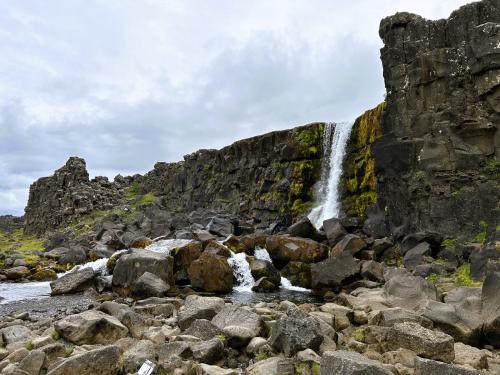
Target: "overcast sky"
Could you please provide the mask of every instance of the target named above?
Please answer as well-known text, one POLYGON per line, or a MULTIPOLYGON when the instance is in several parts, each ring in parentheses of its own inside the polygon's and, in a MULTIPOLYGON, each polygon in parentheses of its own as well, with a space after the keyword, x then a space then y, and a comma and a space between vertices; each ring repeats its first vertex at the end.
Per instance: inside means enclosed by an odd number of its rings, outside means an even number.
POLYGON ((316 121, 349 121, 383 100, 384 88, 379 53, 382 44, 378 36, 379 19, 399 11, 410 11, 432 19, 447 17, 452 10, 467 2, 459 0, 353 0, 349 1, 315 0, 226 0, 139 0, 0 0, 0 214, 22 214, 27 198, 29 185, 37 178, 51 174, 73 155, 84 157, 91 176, 142 173, 150 170, 156 161, 175 161, 200 148, 219 148, 241 138, 316 121))

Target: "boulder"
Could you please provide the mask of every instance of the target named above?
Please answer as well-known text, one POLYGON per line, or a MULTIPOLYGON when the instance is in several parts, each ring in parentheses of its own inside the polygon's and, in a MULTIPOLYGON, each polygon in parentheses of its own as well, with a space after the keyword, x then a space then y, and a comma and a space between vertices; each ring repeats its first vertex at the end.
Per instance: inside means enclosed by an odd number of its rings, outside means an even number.
POLYGON ((127 295, 131 294, 131 290, 134 284, 144 273, 149 272, 170 285, 174 285, 173 264, 173 258, 168 255, 147 250, 139 249, 133 249, 120 257, 117 261, 113 271, 113 276, 112 283, 113 289, 122 294, 127 295))
POLYGON ((176 279, 178 280, 181 278, 187 278, 187 271, 190 265, 197 259, 198 259, 203 251, 203 246, 201 242, 197 241, 191 241, 191 242, 183 246, 177 248, 173 251, 174 261, 174 271, 176 274, 176 279))
POLYGON ((393 375, 390 371, 386 369, 378 362, 370 359, 358 353, 348 351, 340 350, 333 352, 326 352, 320 363, 320 375, 340 374, 345 375, 393 375))
POLYGON ((481 375, 481 372, 454 365, 433 360, 424 358, 416 357, 414 365, 415 370, 414 375, 481 375))
POLYGON ((285 314, 278 318, 272 330, 271 336, 269 340, 270 345, 280 352, 282 352, 287 356, 291 356, 304 349, 310 349, 318 351, 320 346, 323 341, 323 336, 320 324, 316 318, 311 316, 294 306, 290 306, 287 310, 285 314))
POLYGON ((344 252, 348 252, 353 255, 355 255, 366 247, 366 243, 363 239, 358 236, 354 234, 347 234, 332 248, 331 255, 332 257, 337 256, 344 252))
POLYGON ((411 350, 421 357, 447 362, 452 362, 454 358, 454 341, 452 337, 444 333, 427 329, 416 323, 409 322, 397 323, 392 326, 387 335, 387 347, 391 350, 396 350, 400 348, 411 350))
POLYGON ((295 261, 307 263, 312 263, 320 261, 326 258, 328 254, 328 248, 325 246, 313 240, 304 238, 294 237, 286 235, 275 235, 273 236, 269 236, 266 241, 266 248, 272 259, 284 263, 292 261, 295 261))
POLYGON ((398 307, 381 310, 376 312, 370 320, 370 324, 375 325, 388 327, 392 327, 395 323, 413 322, 421 325, 426 328, 432 328, 433 326, 432 321, 425 317, 410 310, 403 309, 398 307))
POLYGON ((219 328, 227 338, 229 346, 236 348, 242 347, 248 344, 253 337, 259 336, 262 328, 262 322, 260 316, 248 309, 232 305, 234 306, 227 306, 217 313, 212 320, 212 324, 219 328))
POLYGON ((81 264, 86 261, 87 257, 85 250, 81 245, 75 245, 77 246, 65 247, 59 247, 49 251, 44 254, 44 256, 50 259, 55 259, 58 264, 81 264))
POLYGON ((385 273, 386 282, 384 286, 384 293, 391 304, 397 306, 409 309, 413 309, 421 304, 424 299, 437 300, 437 291, 435 285, 431 282, 418 276, 413 276, 407 273, 398 271, 396 275, 390 276, 389 273, 385 273))
POLYGON ((0 330, 0 341, 8 345, 14 343, 21 342, 25 341, 31 337, 32 333, 30 329, 22 325, 12 325, 4 328, 0 330))
POLYGON ((99 310, 116 318, 125 326, 129 329, 130 334, 135 338, 141 338, 143 334, 146 330, 148 326, 146 319, 141 315, 137 313, 133 310, 127 305, 118 303, 113 301, 105 301, 99 306, 99 310))
POLYGON ((232 234, 234 234, 234 225, 228 217, 217 216, 212 218, 207 226, 207 230, 212 234, 222 237, 227 237, 232 234))
POLYGON ((251 234, 253 235, 239 236, 230 236, 222 243, 226 246, 232 251, 236 253, 243 252, 250 254, 253 252, 256 247, 262 247, 262 248, 266 246, 266 242, 267 234, 251 234))
POLYGON ((210 321, 206 319, 195 319, 191 324, 185 331, 183 334, 197 337, 203 340, 208 340, 214 337, 222 334, 222 331, 210 321))
POLYGON ((129 330, 116 318, 99 311, 89 310, 75 315, 70 315, 54 324, 55 330, 65 339, 77 345, 92 344, 107 344, 112 343, 128 334, 129 330))
POLYGON ((321 262, 317 263, 311 265, 311 287, 318 290, 325 288, 337 290, 343 285, 352 281, 358 277, 360 268, 359 264, 353 257, 350 252, 344 252, 336 257, 327 259, 321 262))
POLYGON ((434 326, 443 332, 448 334, 453 337, 456 341, 460 341, 465 343, 478 345, 480 340, 482 324, 481 316, 466 310, 458 306, 429 300, 424 302, 418 311, 422 316, 432 321, 434 326))
POLYGON ((488 357, 491 355, 489 351, 464 344, 460 342, 456 342, 454 345, 455 355, 454 363, 459 365, 466 366, 470 366, 477 369, 488 369, 488 357))
POLYGON ((435 232, 429 231, 425 231, 423 232, 419 232, 410 234, 404 237, 401 243, 400 251, 403 256, 407 253, 406 252, 415 247, 421 243, 426 242, 434 249, 438 249, 441 245, 443 238, 440 234, 435 232))
POLYGON ((4 273, 7 279, 10 280, 17 280, 26 277, 30 275, 30 270, 25 266, 17 266, 5 270, 4 273))
POLYGON ((419 265, 421 265, 426 257, 430 257, 431 253, 431 249, 429 244, 427 242, 423 242, 412 248, 407 251, 404 256, 403 260, 404 264, 407 269, 412 270, 419 265))
POLYGON ((200 364, 196 366, 194 375, 237 375, 240 373, 239 372, 233 369, 227 369, 223 368, 213 365, 203 364, 205 363, 200 363, 200 364))
POLYGON ((290 226, 286 231, 286 233, 293 237, 297 237, 314 239, 318 239, 318 234, 315 228, 312 224, 307 216, 301 219, 290 226))
POLYGON ((460 287, 449 290, 444 297, 444 302, 447 304, 453 305, 470 312, 474 314, 481 314, 482 307, 481 296, 482 291, 481 288, 464 287, 460 287))
POLYGON ((231 256, 231 252, 227 247, 220 243, 214 240, 213 240, 206 242, 204 245, 204 252, 222 256, 228 258, 231 256))
POLYGON ((482 304, 482 316, 484 320, 483 332, 485 340, 490 344, 496 347, 500 347, 500 292, 499 294, 500 286, 500 272, 491 272, 486 277, 483 283, 481 296, 482 304))
POLYGON ((500 260, 500 252, 493 246, 484 246, 471 252, 470 257, 469 256, 471 267, 470 265, 471 277, 475 280, 481 280, 485 277, 487 273, 488 263, 495 260, 500 260))
POLYGON ((336 218, 332 218, 327 220, 323 221, 323 229, 327 237, 330 246, 336 245, 347 233, 347 232, 340 222, 340 220, 336 218))
POLYGON ((132 283, 132 293, 134 296, 147 297, 160 297, 165 295, 170 288, 170 287, 164 280, 157 276, 149 272, 145 272, 145 273, 132 283))
POLYGON ((257 362, 247 368, 247 375, 289 375, 294 374, 294 366, 293 359, 289 358, 277 357, 273 357, 257 362))
POLYGON ((131 346, 124 351, 123 356, 123 370, 127 373, 137 373, 138 370, 145 361, 154 359, 156 355, 156 348, 154 343, 148 340, 139 340, 131 346))
POLYGON ((219 312, 224 308, 225 304, 224 299, 217 297, 204 297, 196 295, 191 295, 186 297, 184 306, 179 310, 178 323, 179 327, 183 330, 186 330, 195 319, 205 319, 210 320, 219 312))
POLYGON ((46 375, 72 375, 76 374, 81 375, 93 375, 97 374, 102 375, 117 375, 121 373, 119 362, 122 352, 122 351, 118 346, 111 345, 74 355, 64 360, 46 375))
POLYGON ((94 283, 95 273, 93 269, 89 267, 72 272, 70 272, 53 281, 50 283, 51 291, 51 295, 55 295, 76 293, 81 292, 89 288, 89 287, 93 287, 94 283))
POLYGON ((210 292, 218 292, 223 293, 232 291, 233 285, 233 272, 227 261, 226 257, 211 253, 203 252, 201 256, 190 265, 188 269, 188 274, 192 287, 210 292))
POLYGON ((375 261, 371 260, 362 262, 361 267, 361 276, 366 279, 373 281, 382 283, 385 281, 384 276, 384 268, 382 264, 375 261))
POLYGON ((33 375, 39 375, 42 369, 46 367, 45 363, 46 361, 46 355, 43 351, 39 350, 31 350, 27 356, 23 358, 23 359, 18 365, 18 369, 25 372, 26 374, 33 375))
POLYGON ((270 261, 259 259, 254 258, 256 257, 247 257, 250 267, 251 273, 255 280, 257 280, 263 277, 269 278, 277 287, 279 287, 281 278, 280 272, 278 271, 270 261))
POLYGON ((380 239, 375 239, 371 248, 375 253, 377 256, 381 254, 386 250, 394 245, 393 241, 389 238, 385 237, 380 239))
POLYGON ((215 337, 207 341, 197 342, 193 343, 191 346, 192 355, 195 360, 199 362, 209 364, 213 364, 223 357, 224 353, 224 345, 219 338, 215 337))

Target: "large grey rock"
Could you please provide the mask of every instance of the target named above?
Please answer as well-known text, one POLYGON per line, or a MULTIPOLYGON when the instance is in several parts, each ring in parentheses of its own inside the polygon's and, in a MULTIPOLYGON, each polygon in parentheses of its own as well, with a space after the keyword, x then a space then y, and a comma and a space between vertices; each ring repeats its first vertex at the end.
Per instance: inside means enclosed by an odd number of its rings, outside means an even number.
POLYGON ((353 255, 356 255, 360 251, 366 247, 366 243, 363 239, 358 236, 354 234, 347 234, 332 248, 331 252, 331 256, 337 256, 344 252, 348 252, 353 255))
MULTIPOLYGON (((420 277, 403 273, 399 273, 389 278, 384 285, 384 292, 390 303, 397 306, 409 309, 413 309, 421 304, 424 299, 437 300, 437 291, 435 285, 431 282, 420 277)), ((388 278, 386 272, 386 280, 388 278)))
POLYGON ((391 375, 392 373, 386 369, 378 362, 370 359, 358 353, 341 350, 333 352, 326 352, 320 363, 320 375, 342 374, 343 375, 391 375))
POLYGON ((223 309, 225 305, 224 300, 218 297, 204 297, 196 295, 191 295, 186 298, 184 306, 179 312, 178 323, 180 328, 184 330, 188 328, 195 319, 204 319, 211 320, 217 313, 223 309))
POLYGON ((231 291, 233 287, 233 270, 229 265, 226 257, 212 252, 203 252, 200 257, 191 263, 187 270, 189 279, 191 283, 192 287, 209 292, 213 292, 226 293, 231 291))
POLYGON ((119 320, 114 317, 99 311, 89 310, 75 315, 71 315, 55 323, 54 328, 63 338, 77 345, 92 344, 110 344, 127 335, 129 331, 119 320))
POLYGON ((307 314, 294 306, 290 306, 284 315, 278 318, 275 325, 274 324, 269 342, 276 350, 284 353, 288 356, 294 355, 297 352, 308 348, 317 351, 323 341, 323 336, 320 324, 317 319, 307 314))
POLYGON ((431 247, 427 242, 423 242, 412 248, 406 252, 403 259, 404 265, 407 269, 411 270, 415 269, 419 265, 424 264, 425 257, 430 257, 431 253, 431 247))
POLYGON ((209 364, 213 364, 223 357, 224 353, 224 345, 220 339, 216 337, 209 340, 208 341, 196 342, 191 345, 191 349, 193 357, 196 361, 203 363, 209 364))
POLYGON ((56 248, 44 254, 45 257, 56 260, 58 264, 81 264, 85 262, 87 258, 86 250, 80 245, 68 247, 62 247, 56 248))
POLYGON ((30 352, 18 365, 19 370, 24 371, 30 375, 39 375, 42 370, 46 368, 46 355, 43 351, 39 350, 31 350, 30 352))
POLYGON ((273 357, 257 362, 247 368, 247 375, 294 375, 294 366, 293 359, 289 358, 277 357, 273 357))
POLYGON ((95 273, 93 269, 89 267, 72 272, 68 273, 61 277, 55 280, 50 283, 51 291, 51 295, 55 295, 76 293, 81 292, 93 286, 94 284, 95 273))
POLYGON ((133 295, 143 297, 160 297, 165 295, 170 288, 170 286, 162 279, 154 274, 150 272, 144 272, 132 285, 132 291, 133 295))
POLYGON ((371 324, 388 327, 392 327, 396 323, 412 322, 417 323, 427 328, 432 328, 433 324, 432 321, 425 317, 410 310, 403 309, 398 307, 390 308, 379 311, 374 315, 370 321, 371 324))
POLYGON ((116 375, 121 373, 119 362, 122 350, 116 346, 106 346, 101 348, 100 348, 72 356, 65 360, 50 371, 49 371, 47 375, 72 375, 76 374, 81 375, 116 375))
POLYGON ((272 259, 284 263, 294 261, 308 263, 312 263, 320 261, 326 258, 328 253, 328 248, 322 244, 310 239, 297 237, 293 237, 286 235, 276 235, 267 237, 266 242, 266 247, 272 259))
POLYGON ((133 310, 127 305, 118 303, 113 301, 105 301, 99 306, 99 310, 116 318, 124 325, 128 328, 131 335, 135 338, 141 338, 143 334, 146 330, 148 326, 148 322, 144 317, 133 310))
POLYGON ((432 321, 435 327, 452 336, 455 340, 470 344, 478 345, 481 336, 482 320, 480 315, 463 309, 461 307, 435 301, 428 300, 418 310, 422 316, 432 321))
POLYGON ((333 246, 343 238, 347 233, 347 232, 340 222, 340 220, 336 218, 334 218, 323 221, 323 229, 327 237, 329 244, 333 246))
POLYGON ((478 371, 450 364, 432 360, 424 358, 416 357, 415 360, 415 370, 414 375, 481 375, 482 373, 478 371))
POLYGON ((124 371, 127 373, 136 373, 142 364, 147 360, 154 360, 156 353, 157 349, 154 343, 148 340, 139 340, 131 346, 124 351, 123 355, 123 359, 124 371))
POLYGON ((141 249, 133 249, 119 258, 114 268, 112 283, 114 289, 126 295, 131 293, 131 289, 136 281, 146 272, 152 273, 169 285, 174 285, 173 262, 173 258, 165 254, 157 253, 152 251, 141 249))
POLYGON ((286 233, 294 237, 298 237, 314 239, 318 239, 318 234, 315 228, 312 224, 307 216, 296 222, 287 229, 286 233))
POLYGON ((483 333, 486 340, 488 342, 496 347, 500 347, 500 292, 499 294, 500 286, 500 272, 491 272, 486 277, 483 283, 481 300, 482 298, 482 313, 484 321, 483 333))
POLYGON ((201 363, 201 364, 197 365, 195 369, 195 375, 239 375, 239 372, 237 370, 231 369, 222 368, 218 366, 201 363))
POLYGON ((223 333, 222 331, 210 321, 205 319, 195 319, 183 334, 193 336, 200 338, 202 340, 208 340, 223 333))
POLYGON ((217 313, 212 320, 212 322, 217 328, 221 329, 223 333, 228 339, 228 344, 232 347, 238 348, 246 345, 254 337, 259 336, 262 326, 262 322, 260 316, 254 312, 242 307, 236 306, 225 306, 221 311, 217 313))
POLYGON ((311 265, 311 285, 313 289, 318 289, 329 288, 337 290, 343 285, 356 278, 359 274, 360 268, 359 264, 352 256, 349 252, 345 252, 336 257, 325 260, 311 265))
POLYGON ((411 350, 420 356, 445 362, 452 362, 454 358, 454 341, 452 337, 444 333, 437 331, 433 331, 423 327, 416 323, 408 322, 404 323, 396 323, 389 331, 387 335, 387 345, 390 350, 396 350, 400 348, 411 350))
POLYGON ((11 325, 13 326, 8 326, 0 330, 0 337, 4 343, 8 345, 13 343, 25 341, 32 335, 32 331, 28 328, 22 325, 11 325))
POLYGON ((206 229, 211 233, 215 235, 223 237, 227 237, 234 233, 234 226, 229 217, 216 216, 211 219, 206 229))

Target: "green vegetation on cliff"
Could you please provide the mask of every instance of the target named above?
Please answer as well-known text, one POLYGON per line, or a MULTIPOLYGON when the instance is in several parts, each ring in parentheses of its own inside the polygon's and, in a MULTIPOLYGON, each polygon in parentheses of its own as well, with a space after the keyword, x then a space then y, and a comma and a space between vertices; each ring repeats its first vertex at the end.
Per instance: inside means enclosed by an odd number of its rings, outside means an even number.
POLYGON ((347 147, 343 168, 344 172, 342 180, 343 194, 343 208, 348 215, 357 215, 364 218, 366 209, 377 202, 377 195, 376 190, 377 182, 375 174, 375 161, 372 154, 372 146, 375 141, 382 136, 381 117, 385 107, 385 101, 376 107, 367 111, 355 120, 347 147))
POLYGON ((21 256, 27 264, 34 264, 39 260, 39 256, 36 253, 43 250, 44 239, 33 236, 24 235, 24 229, 17 229, 9 233, 0 231, 0 267, 4 266, 3 262, 5 258, 15 252, 21 256))

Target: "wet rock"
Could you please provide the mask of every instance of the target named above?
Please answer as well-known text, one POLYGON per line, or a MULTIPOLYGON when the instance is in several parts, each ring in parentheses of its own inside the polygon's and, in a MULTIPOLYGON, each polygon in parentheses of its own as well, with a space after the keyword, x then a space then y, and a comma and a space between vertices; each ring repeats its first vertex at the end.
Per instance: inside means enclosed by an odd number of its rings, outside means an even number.
POLYGON ((170 288, 170 287, 164 280, 157 276, 149 272, 144 272, 132 285, 132 291, 133 295, 137 296, 146 297, 160 297, 165 295, 170 288))
POLYGON ((143 274, 147 272, 151 273, 169 285, 174 285, 173 264, 173 258, 167 255, 147 250, 132 249, 127 253, 122 255, 117 261, 113 271, 113 277, 112 281, 113 289, 125 295, 129 295, 134 284, 143 274))
POLYGON ((128 330, 118 319, 99 311, 90 310, 78 314, 69 316, 55 323, 54 328, 63 338, 77 345, 92 344, 107 344, 112 343, 128 334, 128 330))
POLYGON ((358 353, 348 351, 340 350, 333 352, 327 352, 321 360, 320 375, 340 374, 345 375, 391 375, 392 373, 384 368, 380 363, 370 359, 358 353))
POLYGON ((236 348, 242 347, 248 344, 253 337, 259 336, 262 328, 262 322, 260 316, 248 309, 236 306, 226 306, 213 317, 212 323, 223 332, 223 334, 227 337, 229 346, 236 348))
POLYGON ((263 278, 258 279, 252 287, 252 291, 262 293, 268 293, 276 290, 279 288, 279 284, 276 284, 274 280, 270 278, 266 277, 261 277, 263 278))
POLYGON ((416 357, 415 360, 415 370, 414 375, 479 375, 482 374, 478 371, 468 369, 454 365, 433 360, 424 358, 416 357))
POLYGON ((94 284, 95 273, 93 269, 89 267, 72 272, 68 273, 50 283, 51 291, 51 295, 55 295, 76 293, 81 292, 93 286, 94 284))
POLYGON ((311 265, 307 263, 299 262, 289 262, 281 271, 281 275, 286 278, 290 281, 292 285, 297 286, 308 289, 311 289, 311 265))
POLYGON ((191 285, 195 288, 204 290, 210 292, 230 292, 233 287, 233 272, 225 257, 211 253, 204 252, 201 256, 190 265, 188 269, 188 274, 191 285))
POLYGON ((437 331, 433 331, 423 327, 418 324, 410 322, 404 323, 396 323, 389 331, 387 337, 387 345, 390 350, 396 350, 402 348, 414 351, 418 355, 423 357, 437 360, 445 362, 452 362, 454 358, 454 342, 452 337, 444 333, 437 331))
POLYGON ((266 247, 272 259, 282 262, 297 261, 307 263, 312 263, 320 261, 326 258, 328 253, 327 247, 313 240, 304 238, 292 237, 285 235, 276 235, 274 236, 269 236, 266 241, 266 247))
POLYGON ((271 262, 265 260, 257 259, 253 257, 246 257, 249 262, 251 273, 255 280, 265 277, 269 278, 272 283, 279 287, 281 277, 280 273, 274 266, 271 262))
POLYGON ((313 289, 331 288, 337 290, 343 285, 348 283, 357 277, 359 274, 360 267, 358 263, 349 252, 343 252, 339 256, 332 258, 311 265, 311 285, 313 289))
POLYGON ((179 312, 178 324, 181 329, 184 330, 188 328, 195 319, 205 319, 210 320, 219 312, 224 308, 225 304, 223 298, 213 297, 203 297, 196 295, 191 295, 186 298, 184 306, 179 312))
POLYGON ((187 276, 187 271, 190 265, 197 259, 198 259, 203 251, 203 246, 201 242, 193 241, 185 245, 177 248, 173 251, 174 261, 174 270, 176 274, 176 280, 188 281, 187 276))
POLYGON ((310 316, 296 307, 290 306, 284 315, 278 318, 274 327, 273 327, 269 343, 277 350, 284 353, 288 356, 294 355, 297 352, 308 348, 317 351, 323 341, 323 337, 319 321, 315 318, 310 316))
POLYGON ((331 256, 337 256, 344 252, 348 252, 353 255, 355 255, 366 247, 366 242, 358 236, 353 234, 347 234, 333 247, 331 252, 331 256))
POLYGON ((483 333, 485 338, 488 343, 496 347, 500 347, 500 292, 499 294, 500 286, 500 272, 491 272, 486 277, 483 283, 481 299, 482 301, 482 315, 484 320, 483 333))
POLYGON ((97 374, 102 375, 116 375, 121 372, 119 364, 119 360, 122 352, 117 346, 107 346, 100 348, 72 356, 64 361, 56 367, 50 371, 49 371, 47 375, 72 375, 76 374, 83 375, 93 375, 97 374))

